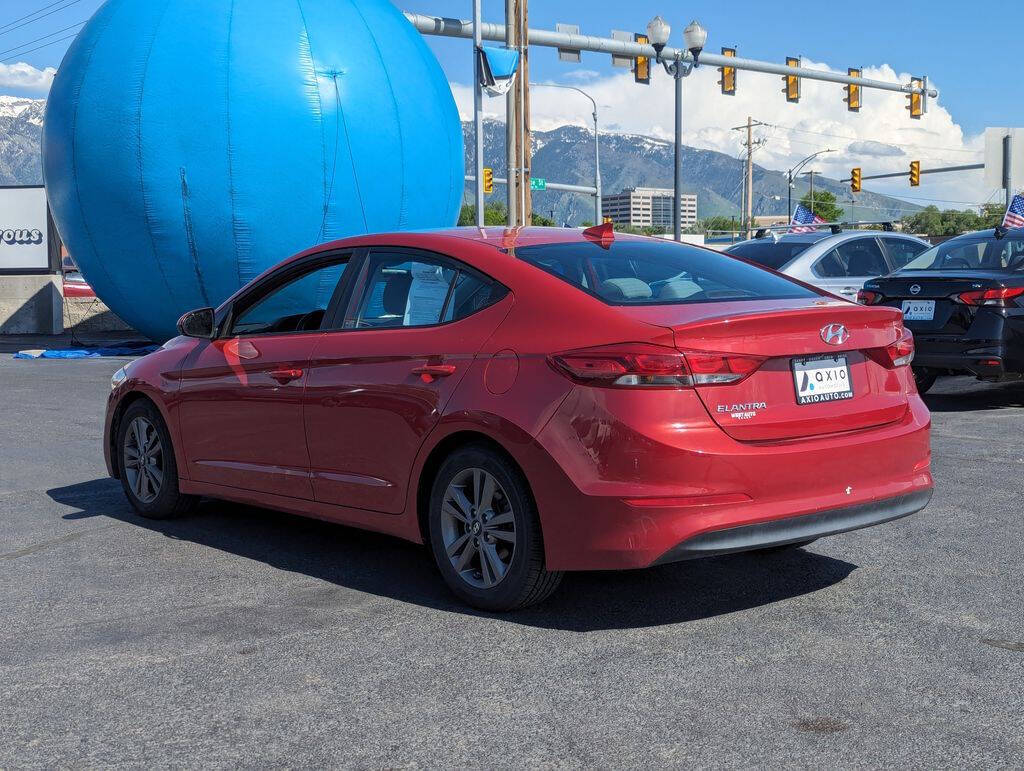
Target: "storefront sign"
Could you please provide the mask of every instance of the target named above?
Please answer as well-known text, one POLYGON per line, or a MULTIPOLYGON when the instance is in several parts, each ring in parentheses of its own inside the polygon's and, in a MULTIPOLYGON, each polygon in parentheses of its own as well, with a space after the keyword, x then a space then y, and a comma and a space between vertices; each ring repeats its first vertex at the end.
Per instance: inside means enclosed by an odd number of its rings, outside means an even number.
POLYGON ((47 215, 47 205, 44 188, 39 187, 0 188, 0 270, 8 272, 23 270, 35 272, 49 268, 47 215))

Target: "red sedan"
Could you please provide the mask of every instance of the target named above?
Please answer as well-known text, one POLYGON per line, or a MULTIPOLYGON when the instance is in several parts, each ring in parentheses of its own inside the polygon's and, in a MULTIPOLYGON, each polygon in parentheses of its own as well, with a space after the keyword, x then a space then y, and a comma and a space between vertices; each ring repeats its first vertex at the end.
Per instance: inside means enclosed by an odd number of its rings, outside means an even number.
POLYGON ((108 467, 139 514, 162 519, 188 511, 201 496, 234 500, 366 528, 429 544, 446 584, 464 601, 485 609, 512 609, 540 601, 556 588, 563 571, 636 568, 709 555, 803 545, 821 537, 885 522, 922 510, 931 497, 929 414, 916 391, 910 367, 914 343, 895 308, 858 306, 739 259, 685 244, 619 235, 601 227, 585 231, 550 229, 470 229, 364 236, 318 246, 271 269, 220 306, 186 313, 179 324, 182 336, 115 373, 107 412, 105 449, 108 467))

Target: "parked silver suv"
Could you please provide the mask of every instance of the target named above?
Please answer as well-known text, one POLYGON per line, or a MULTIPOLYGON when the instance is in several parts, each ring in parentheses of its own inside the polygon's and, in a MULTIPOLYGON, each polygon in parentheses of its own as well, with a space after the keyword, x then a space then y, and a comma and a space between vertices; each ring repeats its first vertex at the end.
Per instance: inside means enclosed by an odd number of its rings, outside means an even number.
POLYGON ((773 269, 853 301, 866 281, 899 269, 930 247, 928 243, 914 236, 892 232, 853 230, 833 234, 828 230, 817 232, 785 235, 775 238, 770 235, 742 242, 727 248, 727 252, 773 269))

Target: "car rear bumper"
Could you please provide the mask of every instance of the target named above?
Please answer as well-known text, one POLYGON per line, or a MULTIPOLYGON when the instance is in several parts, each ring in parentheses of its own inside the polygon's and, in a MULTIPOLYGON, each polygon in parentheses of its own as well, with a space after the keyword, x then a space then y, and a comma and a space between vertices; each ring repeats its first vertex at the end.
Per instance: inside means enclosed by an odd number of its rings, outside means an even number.
POLYGON ((656 560, 655 565, 698 558, 746 551, 803 542, 877 525, 911 515, 925 508, 933 495, 933 488, 925 488, 899 496, 826 511, 747 525, 704 532, 677 545, 656 560))
POLYGON ((1005 375, 1024 371, 1024 350, 1016 351, 1004 343, 999 341, 963 338, 942 338, 922 336, 915 338, 916 350, 913 366, 969 373, 982 378, 999 378, 1005 375))
POLYGON ((862 430, 779 442, 739 442, 716 427, 707 430, 669 426, 658 439, 631 431, 611 432, 607 423, 581 419, 579 405, 572 405, 564 423, 556 416, 538 439, 564 474, 558 485, 551 474, 541 480, 532 468, 526 470, 535 491, 550 570, 607 570, 644 568, 661 562, 811 539, 875 524, 913 513, 927 504, 933 485, 930 469, 930 416, 920 397, 912 395, 904 418, 889 424, 862 430), (581 442, 593 438, 595 453, 580 453, 581 442))

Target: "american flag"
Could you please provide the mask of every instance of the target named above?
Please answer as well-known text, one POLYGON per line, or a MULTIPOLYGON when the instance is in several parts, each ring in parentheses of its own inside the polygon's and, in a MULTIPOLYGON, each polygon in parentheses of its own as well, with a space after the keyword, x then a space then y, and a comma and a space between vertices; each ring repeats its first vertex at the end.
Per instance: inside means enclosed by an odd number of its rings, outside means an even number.
POLYGON ((802 233, 813 232, 818 229, 805 226, 825 223, 824 219, 817 215, 807 208, 800 204, 794 213, 788 233, 802 233))
POLYGON ((1024 195, 1016 194, 1013 198, 1005 214, 1002 226, 1008 228, 1019 228, 1024 227, 1024 195))

